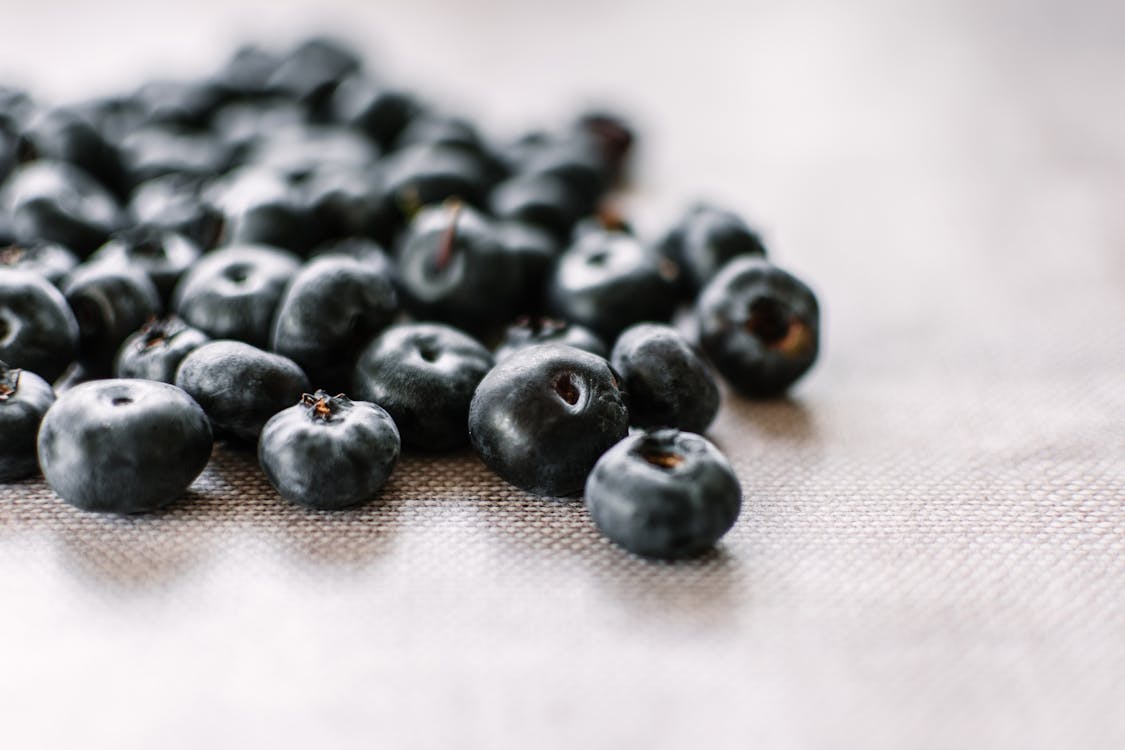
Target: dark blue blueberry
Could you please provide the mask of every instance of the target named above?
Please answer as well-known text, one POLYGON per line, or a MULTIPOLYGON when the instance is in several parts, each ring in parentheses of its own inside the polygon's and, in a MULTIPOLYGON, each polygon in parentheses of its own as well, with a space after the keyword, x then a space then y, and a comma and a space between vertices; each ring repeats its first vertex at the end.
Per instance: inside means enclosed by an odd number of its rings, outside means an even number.
POLYGON ((422 107, 414 97, 407 92, 386 86, 362 75, 352 75, 343 80, 333 93, 332 106, 335 119, 364 133, 384 150, 389 150, 394 142, 411 121, 422 112, 422 107))
POLYGON ((10 367, 0 360, 0 482, 8 482, 34 475, 39 470, 36 448, 36 436, 43 416, 55 399, 55 395, 49 383, 34 373, 10 367))
POLYGON ((528 224, 514 221, 497 221, 492 225, 497 241, 512 259, 519 270, 518 292, 514 310, 531 314, 541 313, 543 308, 543 292, 547 280, 562 249, 557 239, 546 231, 528 224))
POLYGON ((594 142, 601 156, 604 167, 611 180, 619 180, 625 170, 625 166, 636 139, 632 127, 619 115, 603 111, 592 111, 584 114, 577 120, 576 129, 594 142))
POLYGON ((32 161, 38 159, 64 162, 74 165, 120 196, 126 185, 125 173, 118 149, 109 143, 100 130, 78 107, 57 107, 40 111, 28 121, 20 135, 19 154, 21 161, 32 161))
POLYGON ((0 244, 0 268, 31 271, 40 275, 58 287, 65 276, 78 265, 78 258, 70 250, 56 243, 38 243, 27 246, 13 245, 6 247, 0 244))
POLYGON ((186 393, 172 385, 144 380, 110 380, 83 383, 60 395, 43 420, 38 435, 39 464, 49 485, 63 500, 85 511, 134 513, 158 510, 179 499, 208 463, 212 447, 212 436, 204 410, 186 393))
POLYGON ((164 79, 150 81, 144 84, 131 97, 138 107, 144 120, 148 123, 193 129, 201 129, 206 127, 215 111, 225 99, 224 93, 216 81, 207 79, 179 80, 164 79))
POLYGON ((573 347, 557 344, 547 344, 523 348, 505 359, 482 380, 472 400, 468 421, 471 443, 486 465, 508 482, 524 490, 543 496, 567 496, 579 493, 591 468, 602 453, 628 434, 628 414, 616 377, 605 359, 573 347))
POLYGON ((299 124, 274 128, 261 134, 247 157, 248 163, 275 171, 291 182, 297 182, 306 179, 317 171, 344 169, 366 171, 371 169, 379 155, 376 147, 362 135, 345 128, 299 124))
POLYGON ((115 360, 114 375, 119 378, 138 378, 173 383, 178 366, 187 355, 210 340, 206 335, 174 316, 151 320, 124 341, 115 360))
POLYGON ((813 292, 800 280, 763 259, 750 256, 733 260, 708 284, 697 301, 696 309, 702 349, 723 377, 740 392, 750 397, 767 397, 779 395, 810 369, 817 357, 819 346, 819 307, 813 292))
POLYGON ((79 359, 92 376, 109 375, 118 350, 126 338, 150 319, 160 314, 162 309, 159 292, 149 277, 138 267, 122 263, 87 263, 76 268, 63 283, 62 291, 78 323, 80 334, 79 359))
POLYGON ((375 170, 346 167, 329 167, 314 170, 298 187, 305 213, 309 218, 308 237, 310 243, 315 244, 346 237, 374 237, 388 240, 393 238, 398 216, 389 211, 379 173, 375 170))
POLYGON ((301 42, 297 47, 282 57, 267 81, 268 87, 282 91, 303 104, 315 119, 327 118, 332 94, 342 79, 359 70, 361 62, 357 54, 342 40, 325 37, 314 37, 301 42))
POLYGON ((291 502, 319 510, 337 510, 372 500, 387 481, 397 461, 400 451, 400 436, 393 420, 385 410, 373 403, 348 399, 343 394, 332 396, 322 390, 312 394, 304 394, 299 403, 276 414, 264 426, 258 444, 259 462, 268 480, 283 498, 291 502))
POLYGON ((398 310, 397 295, 387 267, 343 255, 322 255, 308 262, 296 275, 285 292, 274 321, 271 338, 271 349, 296 361, 317 385, 336 390, 349 388, 355 363, 362 348, 392 322, 398 310))
POLYGON ((61 292, 44 277, 31 271, 0 269, 0 359, 12 366, 37 373, 52 382, 62 374, 78 354, 79 328, 74 316, 61 292))
POLYGON ((122 213, 112 195, 94 179, 78 168, 66 163, 40 160, 19 166, 5 184, 0 196, 0 212, 9 212, 18 239, 22 243, 32 244, 39 241, 56 242, 70 248, 81 256, 87 255, 106 241, 111 233, 121 227, 123 220, 122 213))
POLYGON ((151 125, 132 131, 122 139, 120 146, 122 160, 131 185, 137 185, 148 180, 171 174, 176 174, 198 179, 211 177, 225 171, 231 165, 231 150, 225 143, 207 132, 192 131, 165 125, 151 125))
POLYGON ((487 152, 483 139, 472 124, 462 118, 431 114, 425 114, 414 118, 408 123, 396 140, 394 146, 397 151, 418 145, 439 146, 465 152, 479 158, 487 158, 487 152))
POLYGON ((239 47, 213 77, 216 87, 223 92, 225 97, 253 100, 275 93, 269 83, 269 79, 281 61, 279 56, 258 46, 248 44, 239 47))
POLYGON ((509 319, 516 311, 522 295, 523 267, 517 257, 500 244, 491 223, 478 212, 455 201, 420 212, 412 224, 398 255, 399 280, 407 308, 418 318, 445 321, 467 329, 478 330, 509 319))
POLYGON ((268 134, 301 126, 306 122, 306 111, 301 105, 286 99, 268 99, 249 101, 235 101, 220 108, 212 119, 211 131, 229 148, 234 162, 241 163, 256 149, 259 142, 268 139, 268 134))
POLYGON ((208 187, 203 198, 223 216, 224 229, 221 241, 225 244, 263 244, 302 253, 307 249, 310 243, 308 214, 299 189, 274 170, 248 165, 233 171, 208 187))
POLYGON ((711 443, 699 435, 669 429, 630 435, 605 453, 593 468, 585 487, 585 503, 597 527, 610 539, 630 552, 641 556, 665 559, 694 557, 707 551, 735 524, 741 508, 741 487, 729 463, 711 443))
POLYGON ((549 232, 558 238, 567 238, 582 212, 582 202, 574 194, 572 189, 559 177, 547 174, 526 174, 514 176, 497 185, 491 193, 490 204, 493 215, 500 219, 517 221, 536 226, 549 232))
POLYGON ((295 402, 301 394, 310 390, 308 379, 298 365, 289 359, 238 341, 214 341, 196 348, 183 359, 175 375, 175 384, 189 394, 202 406, 217 434, 224 433, 246 441, 256 441, 263 426, 273 415, 295 402))
POLYGON ((676 302, 673 284, 659 257, 630 235, 604 231, 586 233, 561 256, 547 287, 548 308, 554 315, 583 325, 593 330, 608 341, 612 341, 625 328, 642 321, 666 321, 671 318, 676 302))
POLYGON ((703 433, 717 414, 720 403, 719 389, 707 366, 682 336, 673 327, 657 324, 639 324, 624 331, 615 343, 611 357, 611 364, 621 376, 627 397, 631 425, 648 428, 671 427, 691 432, 703 433))
POLYGON ((134 267, 144 272, 156 286, 163 304, 168 304, 179 279, 200 256, 200 249, 192 240, 180 234, 148 225, 138 225, 114 234, 110 242, 104 245, 91 256, 90 262, 116 264, 134 267))
POLYGON ((533 345, 550 343, 565 344, 591 353, 604 358, 608 358, 609 352, 603 340, 590 330, 582 326, 554 319, 522 317, 506 329, 503 339, 494 354, 496 361, 501 362, 517 351, 533 345))
POLYGON ((213 206, 203 200, 201 195, 202 181, 197 178, 181 174, 170 174, 139 184, 131 195, 128 209, 133 222, 183 235, 193 241, 202 250, 211 249, 218 241, 223 225, 223 214, 213 206))
POLYGON ((173 295, 173 310, 188 323, 215 338, 235 339, 259 346, 268 346, 272 322, 285 288, 300 267, 298 259, 290 254, 272 247, 256 245, 237 245, 219 249, 205 255, 183 276, 173 295))
POLYGON ((473 205, 480 205, 486 194, 489 180, 488 171, 479 158, 468 152, 446 146, 427 144, 418 144, 394 153, 385 159, 385 189, 389 205, 405 217, 410 217, 422 207, 439 203, 449 198, 459 198, 473 205))
POLYGON ((708 204, 697 204, 689 209, 685 214, 666 234, 656 248, 680 268, 686 291, 693 296, 730 260, 741 255, 766 256, 766 250, 759 237, 736 213, 708 204))
POLYGON ((467 443, 466 420, 474 390, 493 364, 492 355, 476 340, 449 326, 422 323, 392 326, 372 341, 359 357, 352 390, 357 397, 377 403, 388 411, 394 419, 406 447, 426 451, 448 451, 467 443))

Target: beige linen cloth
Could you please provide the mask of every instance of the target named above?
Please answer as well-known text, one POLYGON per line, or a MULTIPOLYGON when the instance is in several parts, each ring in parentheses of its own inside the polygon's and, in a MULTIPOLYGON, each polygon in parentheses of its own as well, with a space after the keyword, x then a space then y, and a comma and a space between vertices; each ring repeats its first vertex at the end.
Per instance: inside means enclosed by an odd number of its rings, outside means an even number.
MULTIPOLYGON (((182 505, 149 518, 85 515, 59 502, 39 479, 0 487, 0 747, 849 748, 1121 749, 1125 742, 1125 130, 1123 12, 1113 3, 692 3, 676 9, 650 3, 534 5, 499 1, 481 4, 331 3, 351 13, 350 32, 375 36, 403 80, 431 79, 481 105, 493 124, 519 126, 564 110, 583 90, 618 95, 647 136, 630 203, 645 228, 660 227, 683 202, 703 192, 743 209, 762 225, 776 259, 809 280, 823 300, 824 358, 787 401, 755 403, 728 396, 711 436, 732 459, 746 490, 743 516, 714 554, 675 566, 633 559, 599 537, 579 503, 546 502, 508 488, 468 453, 441 458, 405 457, 379 503, 349 512, 320 515, 283 504, 264 481, 252 456, 221 447, 182 505)), ((229 19, 251 19, 265 4, 160 7, 131 2, 85 19, 111 38, 126 12, 150 25, 148 58, 195 61, 190 47, 229 19)), ((0 69, 29 68, 38 44, 54 50, 49 9, 22 5, 5 16, 12 32, 0 69)), ((124 54, 109 46, 87 74, 106 88, 122 74, 124 54)), ((96 44, 76 27, 62 38, 81 52, 96 44)), ((299 32, 296 10, 278 10, 277 26, 299 32)), ((42 85, 66 89, 71 74, 47 71, 42 85)))

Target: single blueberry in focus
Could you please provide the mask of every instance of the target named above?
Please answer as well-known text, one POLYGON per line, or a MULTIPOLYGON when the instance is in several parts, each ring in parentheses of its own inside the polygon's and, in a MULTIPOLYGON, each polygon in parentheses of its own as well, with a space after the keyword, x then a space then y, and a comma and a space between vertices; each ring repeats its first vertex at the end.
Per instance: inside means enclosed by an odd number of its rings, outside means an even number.
POLYGON ((391 276, 385 267, 344 255, 322 255, 306 263, 293 279, 283 297, 274 321, 271 338, 271 350, 297 361, 316 385, 336 390, 347 389, 359 351, 393 321, 398 309, 397 297, 391 276))
POLYGON ((469 415, 469 435, 474 448, 485 463, 507 482, 537 495, 561 497, 579 493, 591 468, 603 452, 623 438, 628 433, 628 414, 617 378, 604 358, 559 343, 525 347, 511 354, 482 380, 473 397, 469 415))
POLYGON ((612 365, 622 378, 627 397, 631 424, 645 428, 671 427, 690 432, 703 433, 711 423, 719 410, 720 391, 706 364, 683 337, 671 326, 656 324, 639 324, 624 331, 615 344, 611 356, 612 365))
POLYGON ((392 326, 375 338, 361 354, 355 369, 353 391, 357 397, 379 404, 391 414, 400 432, 405 447, 424 451, 448 451, 467 443, 466 420, 474 390, 493 364, 493 357, 479 342, 454 328, 438 324, 419 323, 392 326))
POLYGON ((315 394, 303 394, 297 404, 275 414, 264 426, 258 444, 259 462, 271 485, 288 501, 319 510, 337 510, 372 500, 389 478, 400 453, 399 433, 390 415, 378 405, 363 401, 352 401, 342 394, 332 396, 319 389, 315 394))
POLYGON ((85 511, 135 513, 157 510, 177 500, 204 468, 212 450, 212 436, 206 415, 197 403, 178 387, 153 381, 111 379, 83 383, 60 395, 44 417, 38 435, 39 464, 49 485, 63 500, 85 511))
POLYGON ((215 338, 237 339, 258 346, 268 346, 272 322, 286 287, 300 267, 299 260, 291 254, 273 247, 257 245, 237 245, 216 250, 204 255, 184 274, 173 295, 173 309, 185 321, 215 338))
POLYGON ((742 394, 752 397, 769 397, 781 394, 813 366, 819 351, 819 308, 815 295, 802 281, 764 260, 750 256, 733 260, 708 284, 697 301, 696 310, 702 349, 722 376, 742 394))
POLYGON ((741 507, 741 486, 726 458, 707 439, 695 434, 666 429, 632 434, 606 452, 596 464, 585 486, 585 503, 597 527, 610 539, 630 552, 647 557, 670 559, 694 557, 710 549, 736 523, 741 507))
POLYGON ((197 348, 185 357, 176 371, 175 384, 193 397, 205 411, 216 433, 225 433, 246 441, 256 441, 263 426, 273 415, 295 402, 301 394, 310 390, 308 379, 298 365, 289 359, 238 341, 213 341, 197 348))

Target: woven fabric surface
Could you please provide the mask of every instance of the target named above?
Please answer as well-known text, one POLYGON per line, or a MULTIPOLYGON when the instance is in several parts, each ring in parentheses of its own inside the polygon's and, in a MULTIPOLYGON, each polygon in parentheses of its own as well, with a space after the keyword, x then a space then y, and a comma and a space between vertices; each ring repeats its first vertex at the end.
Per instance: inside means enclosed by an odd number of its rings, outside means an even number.
MULTIPOLYGON (((352 33, 383 28, 389 59, 476 96, 499 123, 543 111, 605 75, 641 118, 646 140, 629 205, 652 228, 700 191, 754 209, 777 260, 809 280, 824 302, 823 361, 787 400, 754 403, 728 394, 711 436, 733 461, 746 493, 742 518, 712 555, 682 564, 649 563, 621 552, 597 534, 580 503, 542 501, 506 486, 468 452, 442 458, 404 456, 379 502, 352 511, 319 514, 284 504, 266 483, 252 454, 221 445, 183 503, 158 515, 123 518, 84 514, 60 502, 39 478, 0 487, 0 747, 273 747, 916 748, 1125 748, 1125 222, 1125 110, 1117 79, 1125 54, 1110 30, 1125 20, 1114 4, 888 3, 865 0, 846 10, 824 1, 779 8, 716 3, 664 12, 636 2, 601 9, 582 60, 563 66, 566 35, 586 33, 591 4, 532 12, 504 2, 487 4, 499 27, 459 4, 332 5, 357 17, 352 33), (555 32, 498 49, 496 40, 542 24, 555 32), (408 41, 430 31, 443 55, 428 55, 408 41), (668 57, 681 35, 691 55, 668 57)), ((46 11, 22 9, 13 46, 0 57, 6 70, 27 57, 46 11)), ((216 27, 185 6, 171 14, 187 32, 216 27)), ((108 51, 100 84, 121 74, 108 51)), ((42 82, 61 91, 70 83, 58 73, 42 82)))

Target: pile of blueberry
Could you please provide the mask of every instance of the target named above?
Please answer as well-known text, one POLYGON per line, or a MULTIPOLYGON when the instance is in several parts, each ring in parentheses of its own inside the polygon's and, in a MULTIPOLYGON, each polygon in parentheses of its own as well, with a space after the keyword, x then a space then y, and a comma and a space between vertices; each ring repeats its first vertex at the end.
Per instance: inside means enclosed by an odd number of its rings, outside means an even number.
POLYGON ((178 499, 210 460, 213 436, 256 447, 263 472, 284 499, 319 509, 345 508, 375 498, 403 450, 440 453, 471 445, 486 465, 515 487, 547 497, 583 496, 594 521, 614 542, 645 556, 684 557, 709 549, 737 520, 742 490, 729 464, 703 434, 718 412, 720 396, 711 365, 745 397, 779 396, 813 364, 818 352, 818 301, 800 280, 770 263, 758 235, 732 212, 707 204, 691 207, 657 242, 645 242, 605 206, 626 168, 635 134, 620 118, 598 111, 498 146, 461 120, 364 71, 358 54, 338 41, 314 37, 283 53, 244 47, 213 75, 198 80, 150 82, 132 93, 64 106, 46 106, 15 89, 0 89, 0 482, 42 473, 61 499, 85 510, 124 513, 152 511, 178 499), (668 322, 685 305, 694 305, 699 351, 668 322))

